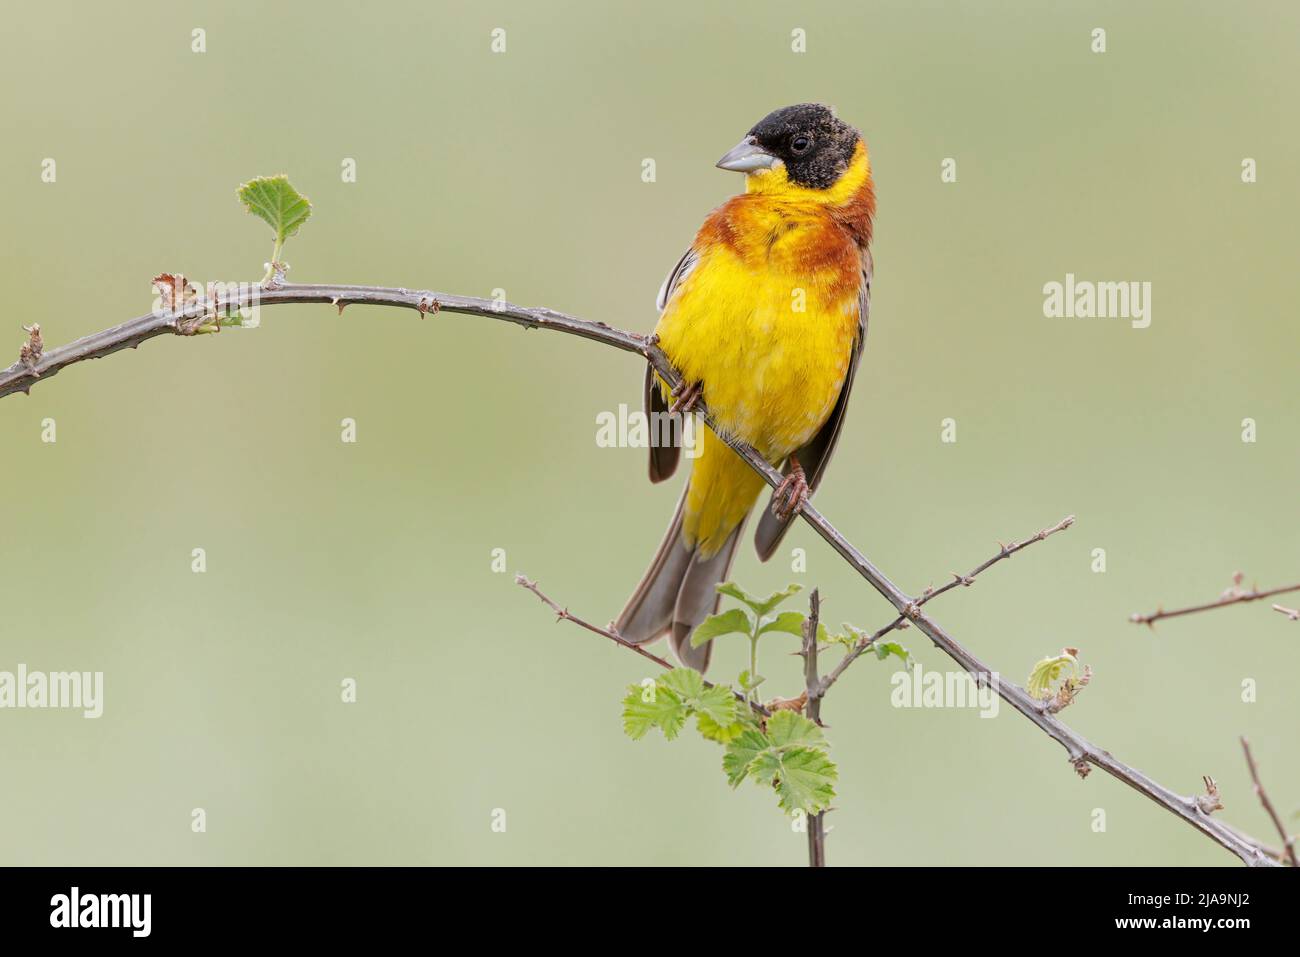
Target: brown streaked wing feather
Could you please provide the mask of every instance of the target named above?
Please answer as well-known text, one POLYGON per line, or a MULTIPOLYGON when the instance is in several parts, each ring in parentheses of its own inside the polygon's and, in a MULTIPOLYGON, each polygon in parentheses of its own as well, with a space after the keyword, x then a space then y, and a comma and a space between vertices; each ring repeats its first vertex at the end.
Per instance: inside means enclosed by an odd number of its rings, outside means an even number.
MULTIPOLYGON (((656 375, 652 367, 647 366, 645 379, 643 408, 648 417, 651 440, 649 455, 649 478, 655 483, 664 481, 674 473, 680 460, 680 445, 661 446, 657 444, 660 434, 657 423, 665 422, 669 407, 661 393, 656 375)), ((661 314, 677 289, 698 262, 698 255, 693 247, 685 252, 666 278, 657 295, 656 306, 661 314)), ((676 435, 681 435, 680 430, 676 430, 676 435)))
MULTIPOLYGON (((864 250, 859 305, 858 329, 845 380, 835 407, 826 422, 810 442, 793 454, 804 470, 808 482, 810 494, 817 489, 839 438, 865 341, 869 314, 872 265, 870 253, 864 250)), ((760 560, 767 561, 775 551, 794 520, 793 513, 782 520, 775 516, 770 503, 761 516, 755 535, 755 546, 760 560)), ((788 474, 791 466, 787 460, 782 472, 788 474)))
POLYGON ((671 430, 667 436, 663 435, 658 423, 668 422, 669 407, 662 394, 654 367, 647 365, 644 390, 644 408, 649 420, 650 445, 649 454, 649 476, 652 483, 662 482, 674 473, 680 460, 680 445, 672 442, 674 436, 671 430), (670 439, 669 444, 659 444, 662 438, 670 439))

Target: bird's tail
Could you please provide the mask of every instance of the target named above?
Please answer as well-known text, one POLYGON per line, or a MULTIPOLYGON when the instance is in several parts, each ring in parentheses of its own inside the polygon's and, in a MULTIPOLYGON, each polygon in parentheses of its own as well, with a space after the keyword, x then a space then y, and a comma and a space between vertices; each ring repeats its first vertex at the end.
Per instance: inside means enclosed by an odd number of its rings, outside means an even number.
POLYGON ((717 610, 720 598, 714 587, 728 575, 743 526, 743 521, 732 531, 721 548, 706 557, 699 547, 688 544, 683 535, 683 516, 689 488, 689 482, 678 503, 671 523, 644 576, 617 620, 616 627, 619 634, 634 645, 652 642, 667 634, 674 652, 682 663, 703 673, 709 664, 712 641, 692 649, 689 639, 696 626, 717 610))

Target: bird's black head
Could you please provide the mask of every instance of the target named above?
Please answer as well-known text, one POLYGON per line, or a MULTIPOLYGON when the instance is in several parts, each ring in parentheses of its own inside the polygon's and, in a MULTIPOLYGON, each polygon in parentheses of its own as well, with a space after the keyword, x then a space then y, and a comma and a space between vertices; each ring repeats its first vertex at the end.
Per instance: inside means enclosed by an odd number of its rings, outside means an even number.
POLYGON ((771 168, 778 159, 784 164, 789 182, 811 189, 826 189, 833 185, 850 165, 860 136, 857 130, 837 118, 830 109, 820 104, 799 104, 776 110, 757 123, 742 141, 718 162, 718 168, 747 172, 771 168))

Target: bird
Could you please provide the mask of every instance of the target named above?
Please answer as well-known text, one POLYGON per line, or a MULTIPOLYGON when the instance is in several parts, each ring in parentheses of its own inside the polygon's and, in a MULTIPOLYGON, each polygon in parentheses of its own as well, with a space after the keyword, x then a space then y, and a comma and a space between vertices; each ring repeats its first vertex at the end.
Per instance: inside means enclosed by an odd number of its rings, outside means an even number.
MULTIPOLYGON (((870 249, 876 204, 869 155, 863 136, 825 104, 803 103, 775 110, 758 122, 716 165, 745 175, 745 190, 711 212, 659 291, 653 340, 683 377, 674 390, 649 366, 644 383, 644 408, 648 417, 689 415, 703 399, 718 430, 752 446, 784 476, 757 524, 755 544, 760 561, 771 558, 801 506, 819 485, 841 432, 867 329, 873 268, 870 249)), ((703 429, 690 474, 662 542, 614 626, 623 639, 638 646, 666 636, 680 663, 703 673, 709 664, 712 641, 693 648, 689 638, 696 627, 719 608, 717 585, 727 577, 748 517, 765 481, 711 430, 703 429)), ((651 442, 649 469, 651 482, 662 482, 674 473, 681 457, 680 442, 651 442)))

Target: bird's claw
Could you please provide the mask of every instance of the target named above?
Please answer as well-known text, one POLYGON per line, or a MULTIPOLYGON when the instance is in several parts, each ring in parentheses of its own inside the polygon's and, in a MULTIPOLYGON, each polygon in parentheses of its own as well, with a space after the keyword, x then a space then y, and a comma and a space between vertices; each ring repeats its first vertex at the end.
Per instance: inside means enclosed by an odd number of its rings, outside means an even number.
POLYGON ((694 411, 702 396, 703 384, 700 380, 688 385, 684 380, 672 389, 670 394, 674 400, 669 409, 670 414, 688 414, 694 411))
POLYGON ((795 458, 790 457, 791 469, 777 488, 773 496, 772 507, 773 514, 779 519, 783 521, 800 508, 809 499, 810 491, 803 469, 795 458))

